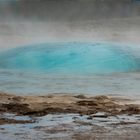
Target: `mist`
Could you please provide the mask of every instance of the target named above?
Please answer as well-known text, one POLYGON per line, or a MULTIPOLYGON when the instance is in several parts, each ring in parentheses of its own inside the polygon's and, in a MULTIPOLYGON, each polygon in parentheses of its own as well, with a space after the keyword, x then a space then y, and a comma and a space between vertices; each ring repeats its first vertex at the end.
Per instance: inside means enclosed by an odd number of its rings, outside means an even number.
POLYGON ((132 43, 139 44, 140 28, 140 2, 135 0, 33 0, 0 0, 0 46, 1 50, 13 47, 22 46, 28 44, 32 44, 48 42, 54 42, 81 41, 100 42, 100 41, 121 43, 125 43, 129 44, 132 43))

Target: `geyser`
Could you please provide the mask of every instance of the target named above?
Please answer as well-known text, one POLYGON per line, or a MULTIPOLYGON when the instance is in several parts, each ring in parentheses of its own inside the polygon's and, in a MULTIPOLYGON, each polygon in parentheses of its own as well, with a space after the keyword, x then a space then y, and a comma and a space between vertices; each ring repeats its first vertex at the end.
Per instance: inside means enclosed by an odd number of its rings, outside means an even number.
POLYGON ((140 64, 138 60, 138 58, 131 54, 131 52, 126 49, 122 49, 122 47, 117 45, 102 43, 73 43, 67 42, 69 43, 50 43, 21 47, 10 50, 3 52, 0 53, 0 68, 5 69, 16 69, 20 70, 37 71, 52 73, 64 73, 69 74, 73 73, 78 74, 82 73, 83 74, 99 74, 112 73, 121 72, 138 71, 140 68, 140 64))

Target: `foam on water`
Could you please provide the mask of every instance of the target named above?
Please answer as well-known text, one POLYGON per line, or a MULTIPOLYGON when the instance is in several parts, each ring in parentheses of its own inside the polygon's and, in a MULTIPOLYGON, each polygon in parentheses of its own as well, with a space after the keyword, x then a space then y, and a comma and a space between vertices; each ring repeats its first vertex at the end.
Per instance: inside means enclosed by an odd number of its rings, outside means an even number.
POLYGON ((65 43, 48 43, 44 44, 32 45, 21 47, 5 51, 0 53, 0 91, 4 92, 20 94, 42 94, 42 95, 50 93, 67 93, 82 94, 80 93, 97 95, 102 94, 112 94, 139 95, 140 87, 140 60, 140 52, 139 48, 131 47, 120 45, 105 43, 84 43, 69 42, 65 43))

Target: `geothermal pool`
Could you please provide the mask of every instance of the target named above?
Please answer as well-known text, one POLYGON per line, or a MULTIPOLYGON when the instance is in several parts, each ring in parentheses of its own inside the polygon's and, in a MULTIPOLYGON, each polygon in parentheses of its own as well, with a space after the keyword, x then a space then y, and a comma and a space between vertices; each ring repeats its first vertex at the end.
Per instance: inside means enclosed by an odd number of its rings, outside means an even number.
POLYGON ((72 42, 62 43, 48 43, 19 47, 0 52, 0 90, 1 92, 21 94, 27 95, 36 94, 42 95, 52 93, 60 93, 83 94, 91 94, 95 95, 102 94, 112 94, 135 95, 139 95, 140 87, 140 51, 139 47, 115 44, 111 43, 99 43, 77 42, 72 42))

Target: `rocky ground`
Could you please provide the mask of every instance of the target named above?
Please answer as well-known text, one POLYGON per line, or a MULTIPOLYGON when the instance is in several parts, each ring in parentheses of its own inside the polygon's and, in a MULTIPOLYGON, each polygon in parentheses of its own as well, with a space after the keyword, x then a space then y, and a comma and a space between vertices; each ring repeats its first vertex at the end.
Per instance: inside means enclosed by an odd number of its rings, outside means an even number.
POLYGON ((127 114, 131 115, 132 114, 139 114, 140 112, 140 104, 136 103, 134 100, 117 97, 100 96, 90 97, 82 95, 78 95, 76 96, 61 94, 57 95, 37 96, 20 96, 4 94, 0 93, 0 112, 3 113, 7 112, 8 113, 12 113, 20 115, 26 115, 33 116, 31 115, 39 116, 43 116, 48 114, 65 113, 76 113, 82 115, 87 115, 91 116, 96 113, 99 112, 104 112, 106 113, 106 117, 112 115, 116 115, 127 114))
POLYGON ((140 104, 139 100, 135 100, 127 98, 114 96, 97 96, 93 97, 91 96, 77 95, 55 94, 43 96, 19 96, 10 94, 1 93, 0 96, 0 140, 8 140, 9 138, 12 140, 18 139, 25 140, 49 139, 50 140, 67 140, 71 139, 76 140, 95 140, 93 139, 102 140, 109 140, 107 139, 120 140, 131 139, 138 140, 140 135, 140 104))

